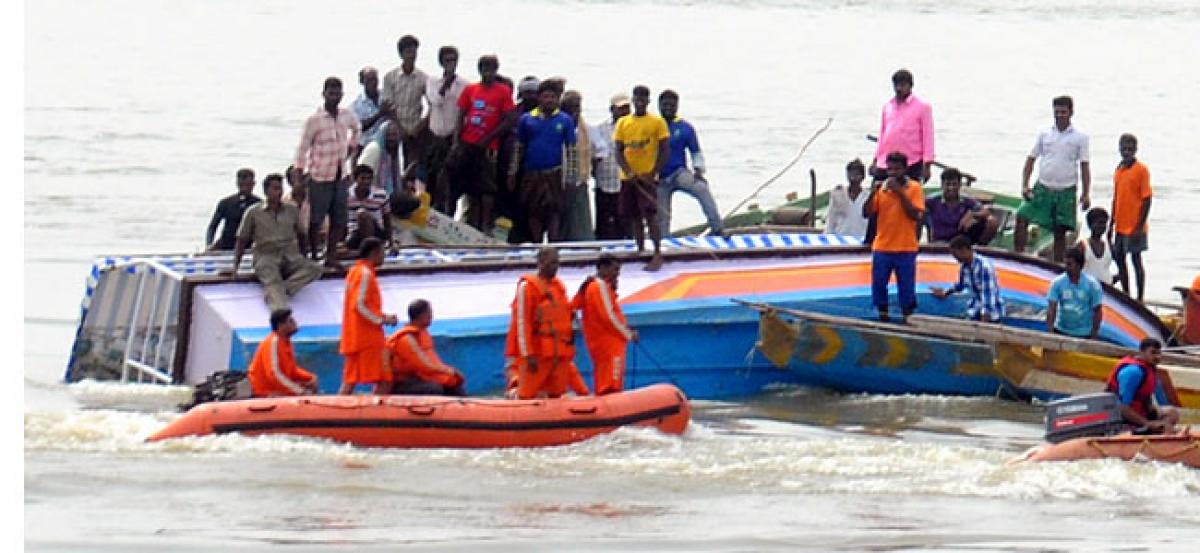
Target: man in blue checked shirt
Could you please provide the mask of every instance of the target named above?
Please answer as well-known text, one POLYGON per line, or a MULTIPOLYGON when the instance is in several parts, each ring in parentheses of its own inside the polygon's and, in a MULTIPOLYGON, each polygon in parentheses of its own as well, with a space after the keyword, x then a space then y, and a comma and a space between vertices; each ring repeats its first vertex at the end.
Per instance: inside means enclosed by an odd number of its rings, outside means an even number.
POLYGON ((961 264, 958 284, 949 289, 935 287, 931 289, 934 296, 942 300, 952 294, 965 290, 971 293, 966 313, 966 318, 988 322, 997 322, 1005 316, 1005 308, 992 262, 987 258, 975 252, 970 239, 964 235, 958 235, 949 242, 950 253, 961 264))

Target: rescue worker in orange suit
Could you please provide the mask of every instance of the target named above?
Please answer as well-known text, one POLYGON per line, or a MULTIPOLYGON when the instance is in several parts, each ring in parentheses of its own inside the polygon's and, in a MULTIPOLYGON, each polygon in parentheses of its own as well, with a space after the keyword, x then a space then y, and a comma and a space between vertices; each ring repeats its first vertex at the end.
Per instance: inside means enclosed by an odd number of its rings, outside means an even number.
POLYGON ((248 376, 254 397, 295 396, 318 393, 318 381, 316 376, 297 365, 290 338, 300 328, 292 316, 292 311, 286 308, 273 311, 270 317, 271 331, 258 347, 249 367, 248 376))
POLYGON ((519 399, 530 399, 542 396, 556 398, 564 394, 569 386, 578 396, 590 393, 574 365, 573 311, 564 285, 557 277, 559 259, 557 251, 550 247, 543 247, 537 254, 537 273, 521 276, 512 305, 512 316, 507 337, 505 356, 514 359, 507 376, 510 388, 515 387, 519 399))
POLYGON ((390 355, 390 365, 393 372, 393 394, 465 396, 463 375, 455 368, 444 363, 436 353, 433 339, 428 330, 433 320, 433 312, 430 302, 422 298, 412 302, 408 308, 409 324, 394 333, 387 341, 387 349, 390 355))
POLYGON ((390 394, 392 377, 391 370, 385 365, 386 337, 384 325, 397 325, 397 317, 393 314, 385 314, 382 310, 382 298, 376 275, 376 268, 383 263, 385 253, 383 242, 376 238, 372 237, 364 240, 359 250, 360 258, 347 274, 345 288, 341 338, 339 351, 345 358, 341 388, 338 394, 350 394, 357 384, 374 384, 373 394, 390 394))
POLYGON ((1194 278, 1191 288, 1177 287, 1173 288, 1180 293, 1183 301, 1183 318, 1181 326, 1177 331, 1177 341, 1184 346, 1200 346, 1200 274, 1194 278))
POLYGON ((594 374, 594 389, 597 396, 623 391, 628 341, 638 341, 638 333, 629 326, 617 300, 617 283, 620 272, 620 263, 612 254, 601 254, 596 263, 597 273, 584 281, 572 302, 573 307, 581 311, 584 340, 593 364, 594 374))
POLYGON ((1118 396, 1121 414, 1125 423, 1145 433, 1158 434, 1172 433, 1179 420, 1179 412, 1171 406, 1155 406, 1154 397, 1157 386, 1156 368, 1162 357, 1162 343, 1154 338, 1145 338, 1140 344, 1138 353, 1120 360, 1110 374, 1107 381, 1106 390, 1118 396))

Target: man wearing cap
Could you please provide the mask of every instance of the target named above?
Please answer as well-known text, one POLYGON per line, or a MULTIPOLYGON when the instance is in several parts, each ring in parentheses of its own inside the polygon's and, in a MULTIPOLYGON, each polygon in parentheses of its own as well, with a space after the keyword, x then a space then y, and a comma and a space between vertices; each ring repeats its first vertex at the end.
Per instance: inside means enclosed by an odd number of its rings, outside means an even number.
POLYGON ((631 112, 631 102, 628 94, 619 93, 611 97, 609 110, 612 117, 594 126, 589 129, 594 150, 592 168, 595 181, 594 198, 596 216, 595 231, 595 239, 602 240, 629 238, 626 230, 627 224, 620 219, 619 206, 621 186, 619 175, 619 167, 616 161, 613 138, 616 122, 631 112))

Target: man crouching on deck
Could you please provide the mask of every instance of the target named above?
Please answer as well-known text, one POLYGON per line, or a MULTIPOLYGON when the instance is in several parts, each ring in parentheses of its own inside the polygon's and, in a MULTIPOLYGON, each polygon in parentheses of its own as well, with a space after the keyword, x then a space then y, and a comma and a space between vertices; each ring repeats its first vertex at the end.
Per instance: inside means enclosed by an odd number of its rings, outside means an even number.
POLYGON ((435 351, 433 338, 428 330, 433 320, 432 306, 427 300, 419 299, 412 302, 408 307, 409 324, 394 333, 387 341, 387 349, 390 355, 390 367, 393 372, 393 394, 465 396, 463 376, 457 369, 442 362, 435 351))
POLYGON ((517 398, 530 399, 541 396, 556 398, 564 394, 569 385, 577 395, 585 395, 589 393, 574 364, 574 339, 572 325, 572 307, 563 284, 556 276, 559 264, 558 252, 553 248, 544 246, 537 254, 538 274, 524 275, 520 278, 512 307, 512 314, 507 339, 505 355, 515 360, 517 398))
POLYGON ((620 262, 611 254, 603 254, 598 257, 596 265, 596 275, 588 277, 581 286, 573 301, 573 307, 582 311, 583 329, 585 341, 593 366, 595 392, 597 396, 623 391, 626 360, 626 352, 628 341, 638 341, 638 333, 629 327, 617 299, 617 282, 620 272, 620 262))
POLYGON ((253 397, 295 396, 318 393, 318 381, 316 376, 297 365, 290 337, 296 333, 299 328, 290 309, 279 309, 271 313, 270 320, 272 331, 261 343, 257 349, 248 370, 253 397))
POLYGON ((1150 434, 1171 434, 1179 420, 1179 412, 1171 406, 1158 406, 1154 404, 1154 397, 1157 387, 1156 368, 1162 357, 1162 343, 1154 338, 1144 338, 1140 344, 1138 353, 1121 359, 1113 369, 1108 378, 1105 391, 1115 394, 1119 397, 1121 416, 1125 423, 1150 434))
POLYGON ((397 316, 382 312, 382 297, 374 270, 384 262, 384 243, 377 238, 371 237, 364 240, 360 249, 360 258, 347 274, 345 288, 341 338, 339 351, 345 358, 342 381, 339 394, 350 394, 357 384, 374 384, 374 395, 390 394, 392 377, 390 370, 385 369, 386 339, 384 325, 397 325, 397 316))

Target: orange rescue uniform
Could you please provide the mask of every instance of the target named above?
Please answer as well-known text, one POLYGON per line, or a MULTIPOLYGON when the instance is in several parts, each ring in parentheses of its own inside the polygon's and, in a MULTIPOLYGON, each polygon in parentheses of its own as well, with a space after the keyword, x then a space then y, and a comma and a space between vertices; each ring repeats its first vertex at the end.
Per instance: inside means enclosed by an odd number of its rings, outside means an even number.
POLYGON ((305 395, 308 391, 305 386, 314 382, 314 375, 296 364, 293 348, 289 340, 271 332, 258 347, 249 367, 248 375, 254 397, 288 396, 305 395))
POLYGON ((514 359, 514 367, 517 374, 517 396, 522 399, 531 399, 543 393, 549 397, 560 397, 569 386, 577 395, 588 395, 588 390, 574 365, 574 341, 572 325, 572 309, 562 282, 557 278, 547 281, 534 274, 521 276, 512 306, 512 316, 507 337, 505 356, 514 359), (537 360, 537 369, 531 369, 526 361, 531 356, 537 360))
POLYGON ((392 381, 391 371, 384 368, 384 357, 386 350, 386 338, 383 327, 382 299, 372 262, 364 259, 356 262, 347 275, 344 300, 343 323, 339 351, 345 358, 342 383, 363 384, 392 381))
POLYGON ((395 332, 387 341, 387 348, 391 355, 391 366, 394 381, 398 382, 414 377, 424 381, 435 382, 447 388, 454 388, 463 385, 463 379, 460 373, 440 360, 435 350, 433 338, 427 330, 410 324, 395 332))
POLYGON ((1181 337, 1181 341, 1186 345, 1200 345, 1200 276, 1196 276, 1184 301, 1184 314, 1185 322, 1181 337))
POLYGON ((622 391, 626 362, 627 345, 633 334, 628 325, 612 288, 608 282, 603 279, 593 277, 573 299, 573 306, 582 312, 584 340, 594 367, 594 388, 597 395, 622 391))

